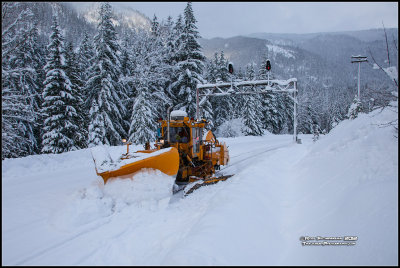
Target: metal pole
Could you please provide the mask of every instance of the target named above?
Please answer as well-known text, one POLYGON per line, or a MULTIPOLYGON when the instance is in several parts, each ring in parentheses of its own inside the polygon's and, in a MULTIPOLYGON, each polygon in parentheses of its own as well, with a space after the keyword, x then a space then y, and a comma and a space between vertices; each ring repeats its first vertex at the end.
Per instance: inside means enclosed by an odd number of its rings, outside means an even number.
POLYGON ((368 62, 367 57, 365 56, 353 56, 351 57, 352 59, 351 63, 359 63, 358 74, 358 99, 360 99, 360 75, 361 63, 364 62, 368 62))
POLYGON ((297 89, 297 83, 295 80, 294 85, 294 90, 293 94, 294 104, 294 109, 293 113, 294 117, 293 134, 294 141, 297 142, 297 93, 296 95, 297 89))
POLYGON ((360 101, 360 68, 361 62, 359 62, 358 75, 358 98, 360 101))
POLYGON ((196 120, 199 120, 199 89, 197 86, 196 91, 196 120))
POLYGON ((167 110, 167 140, 169 144, 170 141, 170 110, 172 106, 169 106, 167 110))

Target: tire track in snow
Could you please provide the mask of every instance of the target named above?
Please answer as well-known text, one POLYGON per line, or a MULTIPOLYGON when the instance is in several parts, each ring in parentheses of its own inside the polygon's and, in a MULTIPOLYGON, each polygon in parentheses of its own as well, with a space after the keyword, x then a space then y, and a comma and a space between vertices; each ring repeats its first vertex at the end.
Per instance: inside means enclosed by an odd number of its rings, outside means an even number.
POLYGON ((65 244, 81 237, 86 234, 90 233, 104 226, 111 221, 111 214, 104 223, 94 227, 87 229, 84 230, 70 237, 41 250, 40 250, 29 256, 24 258, 23 260, 18 261, 13 265, 23 265, 27 262, 36 258, 44 255, 47 253, 57 249, 65 244))
POLYGON ((269 146, 258 150, 245 152, 235 156, 231 157, 232 158, 236 157, 241 156, 244 154, 253 153, 253 155, 243 158, 241 158, 232 163, 225 167, 220 169, 218 173, 225 170, 235 167, 239 167, 242 165, 237 165, 243 162, 245 162, 253 158, 263 154, 267 152, 273 151, 282 148, 287 147, 294 144, 295 143, 291 141, 291 142, 288 143, 288 142, 281 144, 273 146, 269 146))

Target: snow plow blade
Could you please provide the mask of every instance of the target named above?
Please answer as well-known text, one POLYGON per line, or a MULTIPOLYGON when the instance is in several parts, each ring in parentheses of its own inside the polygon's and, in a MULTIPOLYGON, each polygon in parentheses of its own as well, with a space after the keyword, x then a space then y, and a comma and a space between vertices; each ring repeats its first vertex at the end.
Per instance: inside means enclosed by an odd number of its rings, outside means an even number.
POLYGON ((102 161, 102 163, 97 163, 95 157, 93 157, 96 165, 96 173, 103 178, 105 184, 108 179, 115 177, 124 178, 131 178, 133 174, 143 169, 157 169, 166 174, 174 177, 177 173, 179 168, 179 157, 178 150, 173 147, 164 149, 158 150, 145 150, 136 152, 132 154, 123 155, 121 158, 114 162, 108 156, 108 161, 102 161), (102 167, 106 167, 106 172, 102 167))

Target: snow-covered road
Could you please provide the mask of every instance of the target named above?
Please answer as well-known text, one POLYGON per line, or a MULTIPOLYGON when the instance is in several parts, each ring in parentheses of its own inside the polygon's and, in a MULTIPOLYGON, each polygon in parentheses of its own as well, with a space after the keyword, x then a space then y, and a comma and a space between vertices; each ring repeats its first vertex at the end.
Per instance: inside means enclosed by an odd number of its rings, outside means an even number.
POLYGON ((346 120, 314 144, 309 135, 300 135, 303 144, 293 144, 291 135, 272 135, 219 139, 226 142, 229 147, 231 158, 229 165, 220 171, 225 174, 236 174, 229 180, 198 189, 186 198, 170 197, 173 179, 155 170, 136 175, 134 180, 115 180, 105 186, 96 174, 89 149, 57 155, 42 155, 2 161, 2 265, 344 265, 397 265, 398 253, 398 166, 397 140, 390 129, 375 125, 393 117, 389 111, 374 115, 362 115, 354 121, 346 120), (343 236, 347 235, 359 236, 355 246, 301 246, 300 236, 343 236))

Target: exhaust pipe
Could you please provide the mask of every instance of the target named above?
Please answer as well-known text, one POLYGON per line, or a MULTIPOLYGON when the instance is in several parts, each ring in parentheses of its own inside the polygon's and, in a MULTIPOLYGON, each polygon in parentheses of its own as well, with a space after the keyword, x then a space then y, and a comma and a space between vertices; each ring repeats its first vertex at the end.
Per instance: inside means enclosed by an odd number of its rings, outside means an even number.
POLYGON ((167 140, 169 144, 170 142, 170 110, 172 107, 173 106, 169 106, 167 110, 167 140))

